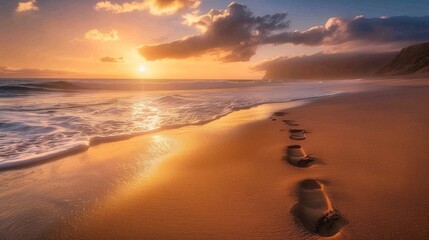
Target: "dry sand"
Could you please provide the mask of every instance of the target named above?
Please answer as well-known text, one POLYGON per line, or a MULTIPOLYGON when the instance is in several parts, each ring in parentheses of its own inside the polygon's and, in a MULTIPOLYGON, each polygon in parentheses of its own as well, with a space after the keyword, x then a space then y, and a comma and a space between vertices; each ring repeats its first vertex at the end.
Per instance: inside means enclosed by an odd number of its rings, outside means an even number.
MULTIPOLYGON (((308 224, 317 220, 317 215, 332 208, 338 210, 342 219, 334 223, 334 232, 322 232, 321 235, 331 235, 339 239, 426 239, 429 234, 429 100, 429 88, 424 86, 414 87, 392 87, 386 90, 337 96, 322 99, 304 106, 286 110, 291 114, 270 119, 271 113, 287 106, 287 104, 264 105, 253 109, 236 112, 209 124, 166 131, 125 141, 99 145, 84 153, 69 157, 66 162, 81 162, 85 159, 101 159, 99 166, 122 161, 130 165, 137 165, 140 154, 148 153, 158 156, 160 149, 164 149, 162 158, 156 157, 149 161, 141 161, 144 167, 132 167, 132 179, 124 174, 125 181, 99 201, 86 210, 75 214, 54 230, 46 232, 40 239, 278 239, 311 239, 320 237, 308 224), (306 168, 292 166, 284 159, 286 146, 298 143, 317 158, 314 164, 306 168), (294 120, 303 128, 310 131, 306 140, 296 141, 289 138, 288 127, 282 120, 294 120), (153 141, 156 151, 146 151, 148 141, 153 141)), ((115 172, 106 167, 104 173, 115 172)))

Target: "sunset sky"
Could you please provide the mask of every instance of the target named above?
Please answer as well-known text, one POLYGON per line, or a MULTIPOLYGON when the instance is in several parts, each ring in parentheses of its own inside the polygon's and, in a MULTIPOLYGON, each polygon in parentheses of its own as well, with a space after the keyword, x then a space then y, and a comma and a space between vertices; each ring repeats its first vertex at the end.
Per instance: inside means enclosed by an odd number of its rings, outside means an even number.
POLYGON ((260 79, 265 73, 257 65, 278 57, 306 55, 323 52, 376 51, 392 51, 408 45, 429 39, 429 5, 426 0, 382 1, 365 0, 357 1, 342 0, 250 0, 235 2, 220 0, 145 0, 139 1, 55 0, 0 0, 0 77, 65 77, 138 78, 215 79, 260 79))

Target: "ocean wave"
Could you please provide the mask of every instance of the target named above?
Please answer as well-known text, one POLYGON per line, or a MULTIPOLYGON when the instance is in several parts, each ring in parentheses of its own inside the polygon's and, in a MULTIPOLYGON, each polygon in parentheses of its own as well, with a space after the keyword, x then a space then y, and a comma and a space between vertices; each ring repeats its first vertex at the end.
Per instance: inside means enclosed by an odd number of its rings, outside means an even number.
POLYGON ((209 81, 184 81, 174 82, 166 80, 164 82, 158 81, 134 80, 127 80, 121 83, 115 83, 107 81, 91 80, 71 82, 67 81, 50 81, 40 82, 22 83, 18 80, 14 80, 8 85, 0 85, 0 94, 4 95, 7 93, 33 92, 60 91, 96 90, 112 90, 135 91, 157 91, 188 90, 221 89, 249 87, 261 86, 273 83, 268 81, 239 81, 229 80, 215 81, 217 80, 209 81))
POLYGON ((33 87, 37 89, 56 90, 56 89, 69 90, 85 89, 85 87, 78 84, 72 83, 65 81, 54 81, 52 82, 32 83, 24 84, 24 86, 29 87, 33 87))
POLYGON ((40 91, 44 92, 45 91, 66 90, 70 90, 85 89, 85 87, 65 81, 56 81, 54 82, 50 82, 32 83, 28 83, 5 85, 1 85, 0 88, 0 92, 27 91, 40 91))
POLYGON ((4 86, 0 86, 0 92, 11 92, 28 91, 48 91, 47 89, 35 87, 33 86, 26 86, 25 84, 23 85, 16 85, 4 86))
MULTIPOLYGON (((252 108, 263 104, 274 103, 276 102, 256 102, 253 104, 245 104, 233 107, 229 106, 225 108, 216 115, 207 115, 206 118, 192 121, 190 120, 186 123, 165 125, 161 127, 143 131, 138 131, 127 133, 118 133, 115 135, 110 135, 106 136, 98 135, 93 136, 86 141, 79 140, 79 143, 72 142, 62 146, 62 148, 45 153, 37 154, 36 156, 28 157, 23 157, 12 160, 0 161, 0 170, 21 168, 30 166, 47 161, 67 156, 73 154, 85 151, 91 146, 99 144, 124 140, 143 135, 169 129, 174 129, 187 126, 205 124, 211 122, 227 115, 235 111, 243 110, 252 108)), ((0 128, 6 129, 12 127, 14 131, 23 130, 29 133, 34 132, 42 133, 46 134, 49 131, 37 130, 32 128, 29 132, 29 126, 25 126, 25 124, 19 123, 8 123, 6 124, 0 125, 0 128)), ((71 121, 72 119, 65 117, 59 117, 54 120, 71 121)), ((106 121, 111 123, 115 121, 106 121)), ((49 130, 54 131, 54 128, 49 130)), ((299 101, 297 100, 290 100, 293 101, 299 101)), ((78 119, 74 119, 74 122, 78 119)), ((87 130, 89 133, 91 130, 87 130)), ((0 154, 1 156, 5 154, 0 154)), ((74 133, 70 135, 76 134, 74 133)), ((304 100, 306 99, 299 99, 304 100)))
POLYGON ((0 170, 5 169, 11 169, 15 168, 26 167, 42 162, 52 159, 66 156, 75 153, 81 152, 87 150, 89 146, 89 144, 85 143, 76 143, 76 144, 60 150, 49 152, 42 154, 40 154, 34 157, 30 157, 25 159, 20 159, 0 162, 0 170))
MULTIPOLYGON (((167 85, 171 84, 170 88, 175 88, 193 85, 192 89, 181 91, 108 91, 73 91, 66 94, 48 91, 37 96, 22 96, 15 99, 6 99, 0 102, 0 169, 25 167, 32 164, 66 155, 72 152, 83 151, 88 147, 100 143, 125 139, 155 131, 205 123, 212 121, 237 110, 246 109, 262 104, 286 102, 296 100, 302 100, 335 94, 344 91, 350 91, 361 83, 355 82, 305 83, 274 83, 249 81, 245 82, 230 81, 182 82, 166 82, 154 84, 167 85), (212 87, 226 87, 230 87, 223 90, 206 90, 196 91, 194 89, 212 87), (239 89, 230 86, 242 86, 239 89)), ((129 86, 134 81, 126 80, 116 83, 96 83, 91 80, 78 80, 74 82, 33 80, 25 82, 18 81, 2 82, 0 87, 8 87, 12 85, 23 85, 29 88, 54 89, 59 88, 74 89, 87 89, 94 87, 102 89, 104 85, 129 86), (82 88, 81 84, 87 84, 82 88)), ((144 83, 148 85, 155 83, 144 83)))
POLYGON ((35 103, 36 104, 28 104, 25 106, 1 106, 0 104, 0 111, 19 112, 37 112, 54 113, 59 110, 76 109, 86 108, 97 107, 105 105, 112 105, 118 102, 120 98, 114 98, 112 99, 99 102, 90 102, 90 101, 79 103, 64 103, 52 104, 48 106, 43 105, 35 103))

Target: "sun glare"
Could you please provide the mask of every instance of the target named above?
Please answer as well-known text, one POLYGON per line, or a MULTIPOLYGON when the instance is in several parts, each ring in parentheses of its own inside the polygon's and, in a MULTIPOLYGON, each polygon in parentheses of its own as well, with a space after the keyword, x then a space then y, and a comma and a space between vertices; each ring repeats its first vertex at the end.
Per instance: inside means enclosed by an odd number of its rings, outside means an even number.
POLYGON ((139 70, 140 73, 146 73, 147 71, 147 69, 145 65, 140 65, 138 70, 139 70))

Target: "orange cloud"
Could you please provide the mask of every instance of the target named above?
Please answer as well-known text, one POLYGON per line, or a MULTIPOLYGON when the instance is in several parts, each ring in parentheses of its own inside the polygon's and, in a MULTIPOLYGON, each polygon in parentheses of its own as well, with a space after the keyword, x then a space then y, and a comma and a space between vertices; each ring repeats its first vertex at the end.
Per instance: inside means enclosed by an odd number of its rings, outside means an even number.
POLYGON ((108 1, 98 2, 94 7, 97 11, 102 10, 109 11, 115 13, 127 13, 137 11, 149 10, 152 14, 157 15, 166 15, 173 14, 183 9, 190 8, 195 8, 199 6, 202 0, 147 0, 140 2, 135 1, 131 2, 126 2, 122 4, 114 3, 108 1))
POLYGON ((135 2, 119 4, 115 3, 111 3, 110 1, 105 1, 101 2, 98 2, 94 7, 97 11, 101 10, 110 11, 116 13, 126 13, 136 11, 141 11, 147 9, 147 4, 144 2, 135 2))
POLYGON ((91 29, 93 30, 89 30, 85 35, 85 38, 89 40, 100 41, 115 41, 119 40, 119 35, 118 31, 114 29, 112 30, 108 33, 103 33, 97 29, 91 29))
POLYGON ((151 13, 155 15, 173 14, 183 9, 190 8, 194 8, 198 7, 201 3, 201 0, 147 0, 146 2, 149 4, 150 8, 149 8, 151 13))
POLYGON ((123 77, 122 75, 102 74, 98 73, 84 72, 73 71, 63 70, 45 69, 31 68, 14 68, 6 66, 0 66, 0 78, 72 78, 76 77, 99 78, 114 78, 123 77))
POLYGON ((123 57, 111 57, 107 56, 99 59, 101 60, 99 61, 106 63, 124 63, 125 61, 123 57))
POLYGON ((7 78, 34 77, 55 77, 59 76, 66 77, 73 76, 71 75, 78 73, 76 72, 59 70, 43 69, 36 69, 16 68, 12 68, 5 66, 0 66, 0 78, 7 78))
POLYGON ((16 8, 16 12, 20 12, 33 11, 38 11, 39 9, 40 8, 35 5, 36 4, 36 0, 31 0, 27 2, 20 2, 18 3, 18 7, 16 8))

